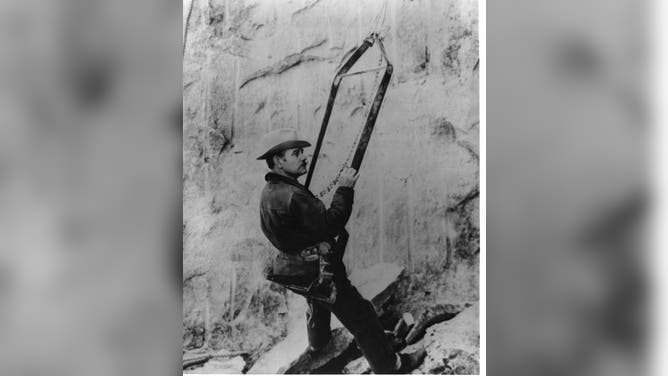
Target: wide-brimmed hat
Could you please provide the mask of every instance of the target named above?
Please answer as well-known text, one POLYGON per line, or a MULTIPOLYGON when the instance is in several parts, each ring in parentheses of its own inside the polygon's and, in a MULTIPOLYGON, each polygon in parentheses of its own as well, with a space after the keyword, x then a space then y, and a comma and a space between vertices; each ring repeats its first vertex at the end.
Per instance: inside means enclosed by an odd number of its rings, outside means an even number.
POLYGON ((294 148, 298 148, 312 146, 309 142, 299 139, 296 130, 291 128, 284 128, 268 132, 261 140, 259 150, 262 154, 256 159, 261 160, 269 158, 273 155, 281 151, 294 148))

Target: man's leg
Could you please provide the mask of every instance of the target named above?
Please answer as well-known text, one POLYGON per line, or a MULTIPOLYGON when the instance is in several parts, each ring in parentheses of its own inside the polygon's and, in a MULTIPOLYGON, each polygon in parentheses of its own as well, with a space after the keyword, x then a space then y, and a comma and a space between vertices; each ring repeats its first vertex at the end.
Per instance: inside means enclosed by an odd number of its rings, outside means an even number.
POLYGON ((346 328, 352 333, 360 349, 367 360, 374 374, 391 373, 397 373, 397 356, 386 336, 374 309, 371 303, 362 297, 356 289, 350 283, 345 272, 342 262, 335 271, 335 281, 338 292, 336 301, 332 307, 332 311, 346 328))
POLYGON ((307 311, 307 330, 309 346, 313 350, 318 350, 325 346, 329 341, 331 337, 331 330, 330 326, 331 316, 331 312, 324 306, 320 303, 312 299, 307 299, 308 308, 307 311))

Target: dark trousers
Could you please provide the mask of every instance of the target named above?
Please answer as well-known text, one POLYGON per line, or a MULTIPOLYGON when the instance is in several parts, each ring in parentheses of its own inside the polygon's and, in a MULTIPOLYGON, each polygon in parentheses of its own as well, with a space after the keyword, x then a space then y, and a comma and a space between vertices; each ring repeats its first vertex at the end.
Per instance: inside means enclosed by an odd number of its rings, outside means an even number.
POLYGON ((333 312, 341 323, 350 331, 374 373, 377 374, 396 373, 396 355, 384 333, 383 329, 372 305, 369 301, 363 298, 349 280, 343 263, 339 261, 334 264, 334 282, 337 289, 337 297, 335 303, 331 306, 308 298, 307 325, 308 338, 310 346, 317 349, 327 344, 331 336, 330 319, 333 312))

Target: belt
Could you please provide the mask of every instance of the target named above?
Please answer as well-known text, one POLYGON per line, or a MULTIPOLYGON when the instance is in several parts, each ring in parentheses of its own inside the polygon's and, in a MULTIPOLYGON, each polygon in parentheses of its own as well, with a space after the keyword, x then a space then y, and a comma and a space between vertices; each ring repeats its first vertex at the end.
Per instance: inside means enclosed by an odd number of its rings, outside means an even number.
POLYGON ((324 252, 328 252, 331 247, 327 242, 323 242, 303 249, 295 253, 279 252, 280 257, 283 257, 290 260, 311 262, 319 260, 320 254, 324 252))

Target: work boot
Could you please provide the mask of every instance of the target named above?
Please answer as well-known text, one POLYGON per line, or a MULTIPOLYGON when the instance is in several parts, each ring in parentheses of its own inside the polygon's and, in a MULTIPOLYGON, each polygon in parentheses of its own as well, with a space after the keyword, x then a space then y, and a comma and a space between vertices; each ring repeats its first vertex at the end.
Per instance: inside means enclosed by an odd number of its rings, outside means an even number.
POLYGON ((322 350, 326 345, 325 343, 325 345, 318 347, 310 346, 312 345, 307 346, 307 348, 304 352, 304 354, 309 354, 307 355, 314 356, 318 354, 318 353, 322 351, 322 350))
POLYGON ((320 355, 325 346, 322 346, 317 348, 310 345, 300 354, 296 363, 300 363, 309 362, 311 361, 320 355))
POLYGON ((402 353, 399 354, 401 363, 399 368, 396 373, 399 374, 407 374, 420 366, 423 362, 427 354, 425 349, 422 348, 414 352, 408 354, 402 353))

